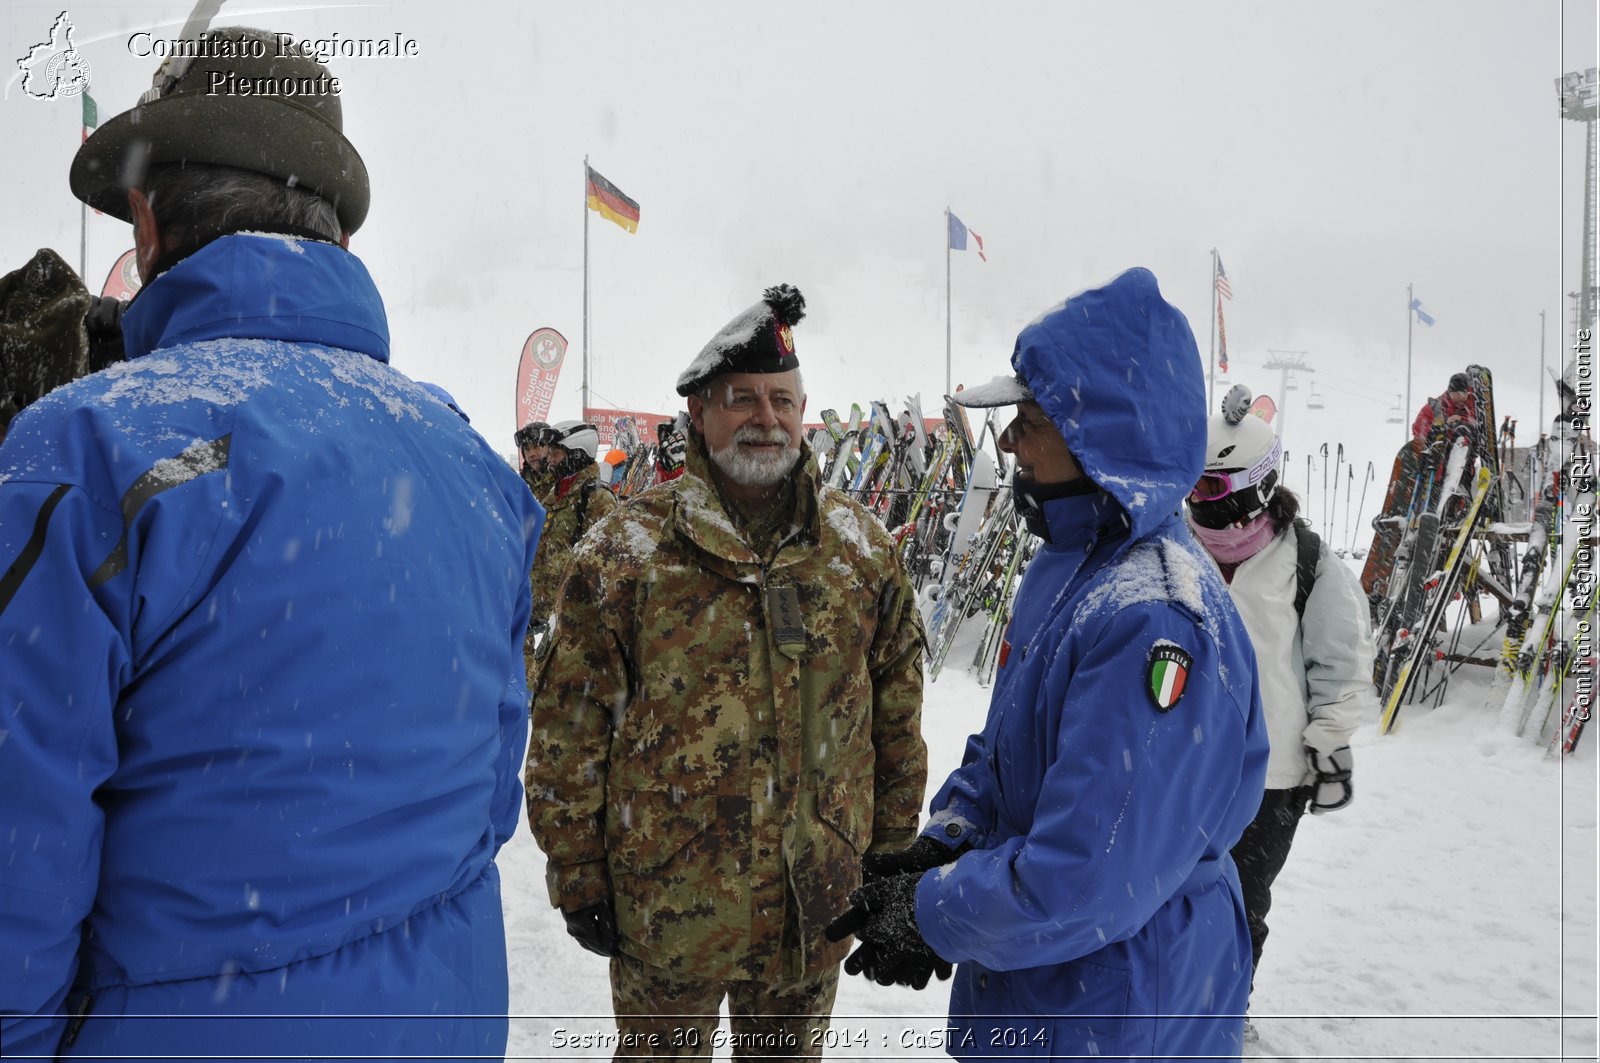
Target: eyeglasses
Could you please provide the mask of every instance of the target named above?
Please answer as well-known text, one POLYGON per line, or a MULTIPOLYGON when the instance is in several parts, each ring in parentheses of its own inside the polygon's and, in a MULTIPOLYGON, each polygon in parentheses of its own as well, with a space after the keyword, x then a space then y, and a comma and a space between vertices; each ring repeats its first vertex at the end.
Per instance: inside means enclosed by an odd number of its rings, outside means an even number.
MULTIPOLYGON (((1240 475, 1241 480, 1245 479, 1243 469, 1232 472, 1208 472, 1201 477, 1190 494, 1191 501, 1200 502, 1207 502, 1220 499, 1232 493, 1236 489, 1233 479, 1233 475, 1240 475)), ((1241 483, 1239 487, 1248 486, 1248 483, 1241 483)))

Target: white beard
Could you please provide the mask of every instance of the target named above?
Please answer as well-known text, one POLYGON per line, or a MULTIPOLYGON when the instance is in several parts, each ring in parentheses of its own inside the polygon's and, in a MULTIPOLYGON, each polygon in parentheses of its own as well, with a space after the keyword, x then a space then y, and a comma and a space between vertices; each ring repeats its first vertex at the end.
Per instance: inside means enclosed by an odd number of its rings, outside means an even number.
POLYGON ((768 432, 748 426, 736 432, 730 445, 722 449, 708 449, 712 463, 730 480, 745 487, 770 487, 782 482, 800 458, 800 450, 780 428, 768 432), (753 452, 741 450, 740 442, 763 443, 783 443, 783 450, 776 452, 753 452))

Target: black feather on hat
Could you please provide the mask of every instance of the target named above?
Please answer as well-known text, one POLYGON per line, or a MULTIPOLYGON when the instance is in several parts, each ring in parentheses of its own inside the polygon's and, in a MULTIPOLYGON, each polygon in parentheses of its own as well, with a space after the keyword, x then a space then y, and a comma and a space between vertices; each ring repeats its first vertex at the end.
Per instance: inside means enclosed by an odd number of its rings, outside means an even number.
POLYGON ((676 390, 681 397, 698 392, 714 377, 727 373, 780 373, 799 368, 791 328, 805 316, 805 299, 798 289, 787 283, 765 289, 762 301, 743 311, 719 331, 678 378, 676 390))

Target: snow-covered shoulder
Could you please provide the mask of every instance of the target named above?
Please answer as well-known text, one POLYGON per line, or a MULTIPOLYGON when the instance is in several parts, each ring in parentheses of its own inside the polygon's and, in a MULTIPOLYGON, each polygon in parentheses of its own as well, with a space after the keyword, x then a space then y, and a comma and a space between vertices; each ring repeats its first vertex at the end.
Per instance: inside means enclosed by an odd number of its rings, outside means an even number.
POLYGON ((876 565, 885 564, 893 558, 895 551, 894 541, 880 520, 866 507, 843 492, 826 485, 818 493, 818 505, 824 527, 824 537, 829 529, 837 535, 855 563, 867 562, 876 565))
POLYGON ((1126 608, 1146 603, 1171 603, 1190 613, 1213 641, 1219 640, 1219 629, 1216 618, 1225 607, 1226 589, 1214 565, 1200 551, 1200 547, 1165 536, 1156 536, 1133 545, 1092 579, 1072 619, 1073 632, 1098 633, 1109 619, 1126 608))

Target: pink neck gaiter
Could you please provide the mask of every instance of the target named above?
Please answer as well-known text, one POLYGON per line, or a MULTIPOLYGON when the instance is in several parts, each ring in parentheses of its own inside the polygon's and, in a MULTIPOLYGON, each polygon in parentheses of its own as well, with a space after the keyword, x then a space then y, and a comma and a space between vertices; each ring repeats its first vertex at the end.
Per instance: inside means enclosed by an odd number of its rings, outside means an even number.
POLYGON ((1269 515, 1264 511, 1241 526, 1231 526, 1221 529, 1209 529, 1189 521, 1191 531, 1215 560, 1223 564, 1237 564, 1252 556, 1270 542, 1275 534, 1269 515))

